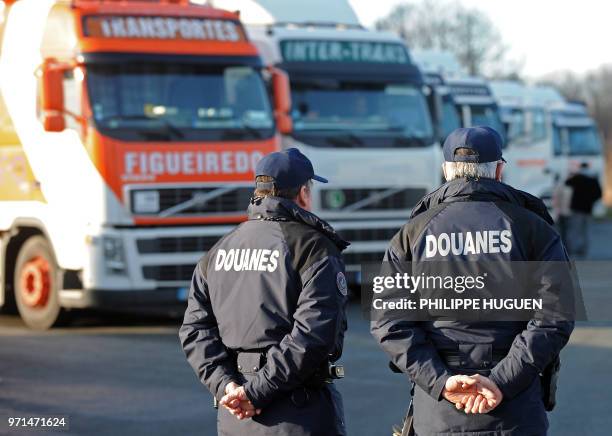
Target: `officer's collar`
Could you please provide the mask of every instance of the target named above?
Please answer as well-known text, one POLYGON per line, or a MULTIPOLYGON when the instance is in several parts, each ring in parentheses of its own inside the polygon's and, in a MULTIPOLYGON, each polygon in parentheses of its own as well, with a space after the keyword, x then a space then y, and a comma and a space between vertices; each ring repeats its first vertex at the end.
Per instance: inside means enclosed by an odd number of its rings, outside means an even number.
POLYGON ((290 200, 278 197, 253 197, 248 208, 249 220, 291 221, 297 221, 309 226, 326 235, 342 251, 351 244, 339 236, 330 224, 312 213, 301 208, 294 202, 290 200))
POLYGON ((461 178, 446 183, 419 201, 412 211, 411 218, 414 217, 439 204, 444 203, 463 200, 468 201, 492 201, 490 202, 502 201, 509 202, 534 212, 551 225, 554 223, 543 202, 538 198, 526 192, 514 188, 501 182, 491 179, 486 178, 474 179, 469 179, 461 178))

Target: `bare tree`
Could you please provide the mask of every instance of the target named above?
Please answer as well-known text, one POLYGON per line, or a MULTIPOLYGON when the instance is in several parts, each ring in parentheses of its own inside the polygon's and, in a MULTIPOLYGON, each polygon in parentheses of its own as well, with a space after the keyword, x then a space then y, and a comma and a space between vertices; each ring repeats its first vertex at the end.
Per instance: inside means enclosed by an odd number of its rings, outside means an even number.
POLYGON ((406 41, 410 48, 423 49, 431 49, 449 51, 455 54, 461 64, 469 74, 476 75, 487 73, 494 76, 518 76, 520 65, 516 63, 506 64, 510 67, 499 68, 504 64, 500 62, 505 56, 507 49, 491 20, 482 12, 476 9, 466 8, 456 1, 441 1, 425 0, 421 2, 404 3, 397 6, 387 16, 376 23, 376 29, 393 31, 406 41))
POLYGON ((560 72, 549 74, 539 82, 556 86, 565 97, 571 100, 580 100, 586 103, 591 114, 595 120, 603 136, 605 146, 604 155, 607 162, 605 200, 608 205, 612 204, 612 65, 605 65, 596 70, 581 75, 571 72, 560 72))
POLYGON ((559 72, 550 74, 541 79, 538 83, 549 84, 557 87, 564 96, 570 100, 579 100, 586 103, 590 112, 596 121, 609 147, 612 148, 612 65, 607 65, 595 70, 582 75, 567 71, 559 72))
POLYGON ((557 88, 566 99, 586 102, 587 98, 583 77, 582 77, 571 71, 559 71, 548 74, 538 81, 539 84, 546 85, 550 85, 557 88))
POLYGON ((492 63, 499 63, 506 51, 505 45, 501 42, 501 38, 499 34, 488 17, 483 13, 474 9, 466 9, 459 7, 456 14, 455 38, 452 39, 455 41, 455 51, 461 64, 465 66, 470 74, 475 75, 481 73, 483 68, 492 63))
POLYGON ((601 68, 594 72, 587 74, 585 81, 586 92, 588 96, 587 99, 590 109, 610 147, 612 148, 612 64, 601 68))

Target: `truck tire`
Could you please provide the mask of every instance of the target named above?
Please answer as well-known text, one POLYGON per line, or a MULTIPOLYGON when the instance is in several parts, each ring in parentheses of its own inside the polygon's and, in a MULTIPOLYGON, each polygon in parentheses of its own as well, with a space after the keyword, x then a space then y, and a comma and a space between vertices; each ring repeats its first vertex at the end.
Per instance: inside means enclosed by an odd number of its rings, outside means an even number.
POLYGON ((14 295, 18 311, 22 319, 27 326, 36 330, 46 330, 59 323, 62 319, 62 311, 59 300, 59 269, 55 260, 52 248, 48 241, 43 236, 32 236, 25 241, 21 247, 17 257, 14 276, 14 295))

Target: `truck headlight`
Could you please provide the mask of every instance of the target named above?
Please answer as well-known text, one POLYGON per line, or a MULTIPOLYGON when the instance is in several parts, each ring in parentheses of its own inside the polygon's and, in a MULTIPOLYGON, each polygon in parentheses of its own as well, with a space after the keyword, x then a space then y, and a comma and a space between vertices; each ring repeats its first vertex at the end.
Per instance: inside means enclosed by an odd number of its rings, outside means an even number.
POLYGON ((113 274, 124 274, 126 271, 125 255, 123 241, 121 238, 105 236, 103 239, 103 248, 104 260, 107 272, 113 274))
POLYGON ((159 212, 160 206, 159 192, 155 190, 143 190, 134 192, 132 199, 133 200, 132 211, 137 214, 153 214, 159 212))

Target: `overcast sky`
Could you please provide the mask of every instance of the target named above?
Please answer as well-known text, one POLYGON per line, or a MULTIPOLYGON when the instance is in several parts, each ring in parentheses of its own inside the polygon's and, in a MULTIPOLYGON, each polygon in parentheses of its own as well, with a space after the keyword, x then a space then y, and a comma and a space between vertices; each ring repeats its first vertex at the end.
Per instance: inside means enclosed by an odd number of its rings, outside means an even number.
MULTIPOLYGON (((489 16, 500 32, 504 41, 510 47, 509 58, 524 59, 523 73, 531 77, 535 77, 559 70, 570 70, 580 73, 596 68, 603 64, 612 64, 612 2, 604 0, 460 0, 463 5, 479 8, 489 16)), ((388 14, 394 5, 403 2, 399 0, 349 0, 364 25, 370 26, 378 19, 388 14)))

